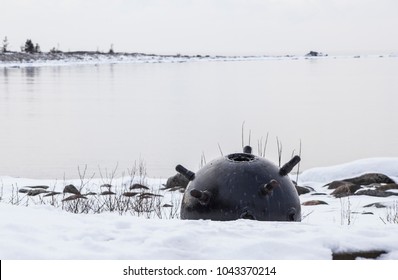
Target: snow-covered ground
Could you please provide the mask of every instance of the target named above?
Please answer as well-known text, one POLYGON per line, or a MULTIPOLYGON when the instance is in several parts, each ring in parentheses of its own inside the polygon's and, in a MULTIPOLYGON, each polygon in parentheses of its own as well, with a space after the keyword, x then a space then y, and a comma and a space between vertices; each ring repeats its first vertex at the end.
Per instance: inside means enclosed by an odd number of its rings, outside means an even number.
MULTIPOLYGON (((66 184, 81 185, 81 181, 32 180, 20 178, 0 177, 0 259, 291 259, 332 259, 332 253, 375 251, 384 251, 379 259, 398 259, 398 224, 388 221, 387 216, 396 213, 398 197, 394 195, 387 197, 375 197, 360 195, 337 198, 329 194, 333 191, 323 186, 334 180, 354 177, 365 173, 376 172, 384 174, 398 182, 398 158, 375 158, 361 160, 337 166, 311 169, 303 172, 299 178, 299 185, 313 187, 314 191, 300 196, 301 203, 311 200, 322 200, 328 204, 309 206, 302 206, 302 222, 263 222, 247 220, 224 222, 202 220, 158 219, 155 215, 150 218, 115 213, 87 214, 74 214, 50 205, 51 198, 29 197, 22 193, 16 200, 16 191, 24 186, 49 185, 51 190, 61 191, 66 184), (384 204, 385 208, 369 207, 364 206, 377 202, 384 204), (19 206, 11 204, 9 200, 18 201, 19 206)), ((165 181, 158 179, 147 179, 146 184, 152 187, 152 191, 163 194, 161 204, 175 204, 181 197, 181 193, 158 190, 165 181)), ((88 190, 95 191, 105 182, 101 179, 93 179, 84 181, 88 190)), ((130 178, 119 178, 112 181, 112 185, 122 187, 130 184, 130 178)))
POLYGON ((153 54, 131 53, 114 53, 114 54, 94 52, 69 52, 47 53, 39 53, 33 54, 9 52, 7 53, 0 53, 0 68, 16 68, 31 67, 54 66, 79 65, 85 65, 90 64, 94 65, 101 64, 126 63, 178 63, 204 61, 250 61, 273 60, 323 59, 334 58, 359 58, 363 57, 372 58, 397 57, 397 54, 364 55, 360 56, 356 55, 332 56, 322 55, 317 56, 297 55, 273 56, 263 55, 265 56, 246 56, 190 55, 163 55, 153 54))

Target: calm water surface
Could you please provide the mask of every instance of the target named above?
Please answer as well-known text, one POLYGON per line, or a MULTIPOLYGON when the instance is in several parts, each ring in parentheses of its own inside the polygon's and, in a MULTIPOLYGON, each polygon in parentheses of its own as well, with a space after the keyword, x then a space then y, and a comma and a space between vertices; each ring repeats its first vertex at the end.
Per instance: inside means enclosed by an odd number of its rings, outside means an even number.
POLYGON ((398 77, 398 58, 342 58, 225 62, 202 62, 147 64, 118 64, 16 68, 0 68, 0 176, 5 175, 36 178, 74 178, 78 176, 77 167, 87 165, 89 174, 98 173, 98 168, 111 170, 118 164, 119 175, 141 158, 145 160, 149 176, 164 177, 175 174, 174 166, 180 163, 194 171, 198 170, 202 153, 208 161, 220 155, 219 145, 224 154, 241 150, 241 129, 244 121, 246 145, 250 140, 256 153, 258 141, 270 133, 266 154, 273 161, 277 161, 276 136, 283 143, 283 158, 286 162, 302 140, 302 168, 330 165, 367 157, 398 156, 398 77))

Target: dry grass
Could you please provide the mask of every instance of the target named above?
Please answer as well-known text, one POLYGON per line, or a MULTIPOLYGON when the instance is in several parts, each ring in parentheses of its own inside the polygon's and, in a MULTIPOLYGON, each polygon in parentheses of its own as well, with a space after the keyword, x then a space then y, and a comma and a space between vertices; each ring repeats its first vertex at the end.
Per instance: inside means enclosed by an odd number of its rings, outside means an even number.
POLYGON ((342 198, 340 198, 341 211, 340 210, 341 225, 351 225, 353 222, 353 216, 352 205, 349 196, 346 199, 342 198))
POLYGON ((394 201, 393 205, 386 208, 386 211, 385 218, 380 217, 380 218, 384 224, 390 223, 391 224, 398 224, 398 201, 394 201))
POLYGON ((21 188, 17 185, 13 185, 8 202, 13 205, 20 205, 24 206, 35 205, 48 205, 69 212, 77 214, 97 214, 115 212, 121 215, 130 215, 138 217, 168 219, 179 218, 180 201, 181 199, 179 194, 168 193, 167 201, 164 197, 165 192, 147 187, 147 176, 145 163, 141 161, 128 170, 128 178, 122 179, 120 184, 114 184, 117 168, 117 166, 111 171, 99 169, 102 184, 99 186, 92 184, 93 176, 86 178, 87 166, 83 169, 78 168, 80 179, 80 185, 73 186, 69 184, 64 180, 64 191, 61 193, 55 191, 56 182, 51 190, 43 189, 34 192, 30 189, 25 188, 21 188))

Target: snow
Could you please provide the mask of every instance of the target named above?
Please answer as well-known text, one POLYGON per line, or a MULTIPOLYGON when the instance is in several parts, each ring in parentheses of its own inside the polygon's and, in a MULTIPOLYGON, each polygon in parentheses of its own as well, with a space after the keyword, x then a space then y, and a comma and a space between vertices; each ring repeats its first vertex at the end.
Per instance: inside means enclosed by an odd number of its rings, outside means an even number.
MULTIPOLYGON (((398 224, 388 222, 386 217, 393 208, 362 207, 368 204, 378 202, 391 206, 397 205, 398 197, 392 196, 383 198, 358 195, 338 199, 330 195, 331 191, 322 186, 333 180, 356 176, 368 172, 378 172, 398 178, 398 158, 371 158, 335 166, 316 168, 304 171, 299 178, 300 184, 313 187, 315 191, 326 195, 314 195, 310 193, 300 196, 301 202, 317 199, 325 201, 329 205, 302 206, 303 222, 265 222, 242 220, 223 222, 204 220, 190 220, 149 218, 116 213, 86 214, 74 214, 41 202, 39 197, 21 197, 18 206, 9 203, 17 188, 29 185, 49 185, 51 189, 61 191, 66 184, 73 183, 77 186, 81 184, 80 180, 63 181, 0 177, 0 259, 149 259, 197 260, 222 259, 228 260, 236 259, 313 260, 319 259, 326 260, 331 259, 333 253, 379 250, 388 252, 379 259, 398 259, 398 224)), ((160 191, 164 196, 162 203, 172 203, 177 199, 181 199, 181 193, 160 191)), ((103 178, 83 181, 90 190, 96 190, 104 182, 103 178)), ((145 183, 155 190, 166 180, 161 179, 146 179, 145 183)), ((131 184, 131 178, 113 179, 112 184, 121 187, 131 184)))
MULTIPOLYGON (((139 64, 146 63, 178 63, 208 61, 220 62, 247 61, 282 60, 297 60, 305 59, 309 60, 316 59, 337 59, 358 58, 358 56, 347 55, 339 56, 316 56, 296 55, 274 56, 265 55, 255 56, 241 56, 199 55, 162 55, 152 54, 130 53, 117 53, 113 54, 90 52, 54 53, 47 53, 31 54, 10 52, 0 54, 0 68, 18 68, 33 67, 56 66, 87 65, 112 64, 121 63, 135 63, 139 64)), ((372 58, 395 57, 394 55, 384 55, 362 55, 361 58, 372 58)))
POLYGON ((339 165, 334 166, 314 168, 303 172, 299 178, 301 182, 307 182, 311 181, 316 182, 332 182, 330 181, 359 176, 365 173, 382 173, 392 178, 392 179, 396 178, 395 181, 398 181, 398 162, 396 158, 370 158, 368 159, 363 159, 339 165))

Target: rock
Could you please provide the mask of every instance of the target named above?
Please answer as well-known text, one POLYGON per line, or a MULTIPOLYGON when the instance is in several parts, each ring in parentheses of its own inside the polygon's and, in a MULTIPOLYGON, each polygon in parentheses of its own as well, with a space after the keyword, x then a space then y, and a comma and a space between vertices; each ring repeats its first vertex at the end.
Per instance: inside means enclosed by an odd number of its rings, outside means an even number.
POLYGON ((136 189, 144 189, 149 190, 149 189, 148 187, 141 184, 136 183, 132 185, 131 185, 129 189, 131 190, 136 189))
MULTIPOLYGON (((369 173, 356 177, 342 180, 334 181, 326 185, 329 189, 335 189, 331 194, 337 197, 342 197, 347 196, 353 194, 358 190, 359 190, 361 185, 366 185, 364 186, 375 184, 386 184, 391 185, 387 187, 381 186, 380 187, 393 189, 398 187, 392 179, 387 176, 383 174, 377 173, 369 173)), ((383 196, 380 194, 373 193, 373 196, 383 196)), ((369 196, 372 193, 372 192, 369 192, 369 196)))
POLYGON ((63 192, 64 193, 69 193, 77 195, 81 195, 80 191, 73 185, 71 184, 66 186, 65 185, 63 192))
POLYGON ((398 195, 398 192, 397 194, 395 193, 381 191, 375 190, 365 189, 367 190, 360 190, 354 195, 364 195, 378 197, 387 197, 395 195, 398 195))
POLYGON ((187 186, 189 182, 189 181, 186 177, 179 173, 177 173, 177 174, 171 177, 169 177, 165 185, 164 186, 163 190, 168 189, 174 188, 176 190, 181 188, 185 189, 187 186), (175 188, 178 187, 180 188, 175 188))
POLYGON ((44 197, 54 196, 57 195, 62 194, 59 192, 52 191, 43 196, 44 197))
POLYGON ((378 186, 376 190, 380 191, 384 191, 394 189, 398 189, 398 184, 392 183, 388 184, 378 186))
POLYGON ((149 199, 153 197, 149 195, 138 195, 140 196, 136 196, 138 197, 142 200, 143 199, 149 199))
POLYGON ((32 189, 34 190, 29 190, 27 193, 28 196, 34 196, 45 193, 48 193, 48 191, 41 189, 32 189))
POLYGON ((72 195, 62 200, 62 202, 75 200, 78 199, 83 198, 81 199, 86 199, 88 198, 80 194, 75 194, 73 195, 72 195))
POLYGON ((302 205, 307 206, 323 205, 327 205, 329 204, 324 201, 318 200, 311 200, 309 201, 303 202, 302 205))
POLYGON ((318 192, 310 194, 314 196, 319 195, 328 195, 325 193, 321 193, 318 192))
POLYGON ((368 173, 357 177, 346 179, 343 180, 343 181, 352 183, 358 185, 362 185, 381 184, 393 184, 395 183, 392 179, 387 176, 383 174, 377 173, 368 173))
POLYGON ((358 258, 375 259, 379 257, 383 254, 386 254, 387 252, 383 250, 372 250, 370 251, 363 251, 343 252, 333 252, 332 255, 332 259, 335 260, 354 260, 358 258))
POLYGON ((161 188, 161 190, 166 190, 171 192, 174 191, 178 191, 182 193, 186 192, 185 191, 185 188, 179 187, 181 186, 178 186, 174 187, 165 189, 167 188, 161 188))
POLYGON ((19 189, 18 192, 21 193, 27 193, 31 190, 23 189, 19 189))
POLYGON ((124 195, 123 196, 129 197, 133 197, 139 194, 138 192, 126 192, 122 194, 124 195))
POLYGON ((377 202, 375 203, 368 204, 362 207, 366 208, 371 207, 381 208, 385 208, 388 207, 379 202, 377 202))
POLYGON ((111 191, 103 191, 105 192, 101 192, 100 195, 115 195, 117 194, 111 191))
POLYGON ((313 56, 314 57, 319 56, 319 52, 313 51, 311 51, 304 56, 313 56))
POLYGON ((299 195, 305 194, 311 192, 311 189, 307 187, 303 187, 299 186, 296 185, 295 187, 299 195))
POLYGON ((142 193, 141 192, 138 196, 138 197, 143 198, 143 197, 147 198, 152 197, 163 197, 163 195, 150 193, 146 192, 142 193))
POLYGON ((328 189, 336 189, 342 186, 344 186, 351 187, 349 186, 354 185, 353 183, 345 181, 334 181, 324 186, 325 188, 327 185, 328 189))
POLYGON ((89 193, 85 193, 84 196, 98 195, 96 194, 98 193, 92 192, 87 192, 89 193))
POLYGON ((315 51, 311 51, 304 56, 309 57, 324 57, 329 55, 327 54, 326 54, 319 52, 315 51))
POLYGON ((35 186, 24 186, 24 188, 37 189, 47 189, 50 187, 48 186, 42 185, 39 185, 35 186))
POLYGON ((353 184, 344 184, 335 189, 331 194, 332 195, 333 195, 337 198, 348 196, 354 194, 357 190, 361 189, 361 187, 357 185, 353 184))

